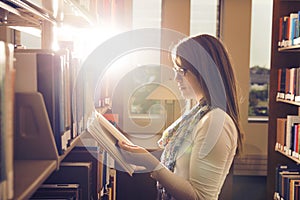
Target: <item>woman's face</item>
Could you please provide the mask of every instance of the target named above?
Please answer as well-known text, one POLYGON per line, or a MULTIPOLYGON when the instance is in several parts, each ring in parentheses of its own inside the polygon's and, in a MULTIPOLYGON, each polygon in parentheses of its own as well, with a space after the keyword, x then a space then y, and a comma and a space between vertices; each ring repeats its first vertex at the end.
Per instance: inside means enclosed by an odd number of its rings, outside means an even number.
POLYGON ((182 66, 182 63, 180 58, 177 58, 176 63, 178 64, 174 66, 173 69, 175 73, 175 79, 177 82, 179 89, 180 90, 183 97, 187 99, 194 99, 198 101, 203 97, 203 93, 199 82, 196 76, 191 71, 187 69, 182 66))

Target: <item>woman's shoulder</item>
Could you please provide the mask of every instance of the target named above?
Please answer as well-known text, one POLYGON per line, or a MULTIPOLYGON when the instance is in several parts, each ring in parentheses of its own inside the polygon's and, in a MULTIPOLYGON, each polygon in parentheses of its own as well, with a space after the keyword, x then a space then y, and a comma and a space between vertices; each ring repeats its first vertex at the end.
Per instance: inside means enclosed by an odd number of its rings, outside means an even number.
POLYGON ((207 122, 209 122, 213 124, 217 123, 218 124, 222 124, 226 123, 234 125, 234 123, 231 117, 223 110, 219 108, 215 108, 211 110, 205 115, 203 117, 200 121, 199 123, 203 123, 207 124, 207 122))
POLYGON ((204 115, 197 125, 196 132, 197 137, 205 137, 208 132, 212 134, 217 138, 221 135, 220 134, 228 135, 234 139, 237 135, 237 131, 236 126, 232 118, 223 110, 219 108, 215 108, 211 110, 205 115, 204 115))

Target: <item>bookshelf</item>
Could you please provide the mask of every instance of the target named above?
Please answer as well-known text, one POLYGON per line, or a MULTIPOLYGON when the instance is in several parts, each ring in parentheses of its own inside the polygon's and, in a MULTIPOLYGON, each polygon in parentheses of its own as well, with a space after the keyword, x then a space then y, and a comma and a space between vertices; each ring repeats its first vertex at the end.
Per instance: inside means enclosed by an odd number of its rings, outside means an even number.
POLYGON ((274 199, 275 186, 276 178, 276 167, 280 164, 285 164, 293 166, 297 166, 299 163, 298 159, 287 155, 285 152, 275 149, 276 141, 276 136, 277 118, 286 118, 287 115, 300 115, 299 109, 300 105, 298 102, 289 101, 285 100, 280 100, 276 98, 277 94, 278 82, 278 69, 285 67, 295 67, 300 66, 300 53, 299 55, 300 46, 296 45, 284 47, 279 47, 278 44, 280 35, 279 30, 280 26, 279 25, 280 17, 287 15, 293 12, 298 12, 300 9, 300 2, 292 0, 273 0, 272 38, 271 57, 270 85, 269 100, 269 107, 270 111, 269 114, 268 137, 268 161, 267 184, 267 199, 274 199))
MULTIPOLYGON (((13 137, 13 200, 28 199, 39 187, 54 171, 59 169, 61 163, 74 147, 79 143, 81 136, 79 132, 76 137, 71 139, 66 150, 60 155, 57 149, 55 140, 50 123, 43 96, 39 92, 15 93, 14 100, 15 102, 13 123, 15 123, 13 137)), ((98 14, 96 8, 97 0, 86 0, 84 5, 75 0, 65 0, 59 1, 62 5, 58 5, 57 11, 65 14, 65 20, 61 19, 59 15, 55 15, 54 1, 46 0, 41 1, 27 0, 15 0, 11 1, 0 1, 0 20, 1 28, 10 28, 14 29, 15 26, 28 27, 33 27, 41 30, 41 38, 43 43, 42 48, 50 48, 50 44, 54 39, 48 31, 61 24, 62 22, 76 26, 81 25, 91 26, 96 24, 98 20, 98 14), (40 5, 35 2, 42 2, 40 5)), ((1 187, 0 195, 0 199, 8 199, 5 191, 1 187)), ((8 43, 13 43, 10 41, 4 41, 8 43)))

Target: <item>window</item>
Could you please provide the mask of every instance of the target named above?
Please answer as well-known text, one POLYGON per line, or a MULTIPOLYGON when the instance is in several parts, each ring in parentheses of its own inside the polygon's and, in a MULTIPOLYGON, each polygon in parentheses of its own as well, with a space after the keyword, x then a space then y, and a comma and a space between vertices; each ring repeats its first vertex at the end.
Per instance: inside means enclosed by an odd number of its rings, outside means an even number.
POLYGON ((124 78, 132 81, 132 83, 131 87, 132 87, 134 91, 132 95, 131 97, 130 95, 130 109, 129 113, 133 115, 136 114, 160 114, 160 107, 156 106, 160 104, 160 100, 153 100, 148 98, 149 94, 150 94, 159 86, 160 78, 160 70, 161 70, 159 65, 144 65, 146 66, 141 66, 136 68, 127 74, 124 78), (142 76, 142 81, 141 79, 142 76))
POLYGON ((272 0, 252 0, 252 8, 251 31, 251 38, 250 61, 250 78, 249 101, 248 118, 251 122, 252 120, 256 121, 261 120, 266 121, 268 114, 268 101, 269 81, 270 59, 271 44, 272 6, 272 0))
MULTIPOLYGON (((136 90, 135 91, 129 102, 130 102, 129 108, 131 116, 134 115, 142 115, 152 113, 149 109, 153 109, 153 105, 159 104, 159 101, 150 100, 146 99, 147 94, 151 93, 157 86, 157 84, 153 84, 152 81, 158 83, 160 80, 160 76, 161 70, 159 66, 160 60, 160 52, 156 50, 156 52, 144 50, 140 50, 132 61, 133 62, 142 62, 142 66, 140 66, 128 73, 126 76, 130 77, 127 82, 129 84, 133 84, 136 90), (146 60, 153 64, 148 64, 146 60), (157 66, 151 65, 156 63, 157 66), (145 84, 146 81, 150 84, 145 84)), ((162 0, 132 0, 132 29, 145 28, 161 28, 161 10, 162 0)), ((137 65, 138 67, 139 63, 132 63, 132 65, 137 65)))
POLYGON ((133 0, 132 3, 133 3, 132 14, 132 25, 133 29, 140 28, 150 28, 148 27, 155 28, 160 28, 161 26, 161 10, 162 0, 150 0, 152 1, 146 0, 133 0))
POLYGON ((191 0, 190 17, 190 35, 202 34, 204 33, 216 36, 218 35, 219 27, 218 29, 219 22, 218 24, 219 19, 218 18, 219 14, 218 12, 219 0, 211 0, 209 1, 205 0, 191 0))
MULTIPOLYGON (((145 56, 142 50, 138 50, 140 51, 133 54, 139 54, 132 59, 131 65, 137 66, 140 64, 143 66, 133 70, 126 75, 127 79, 124 76, 124 86, 126 81, 126 94, 130 93, 131 94, 126 101, 126 106, 124 108, 128 114, 123 116, 123 127, 126 132, 130 132, 145 131, 143 126, 141 131, 137 125, 141 120, 144 124, 145 118, 151 118, 151 123, 157 126, 163 121, 159 115, 164 115, 162 109, 164 108, 168 110, 176 110, 165 108, 171 105, 175 105, 170 103, 167 99, 167 101, 149 98, 148 95, 158 88, 160 84, 158 84, 161 80, 160 74, 162 70, 160 64, 160 52, 152 52, 154 57, 151 57, 151 62, 147 63, 144 58, 140 63, 135 62, 145 56)), ((215 36, 218 35, 218 20, 219 0, 205 1, 207 0, 191 0, 190 9, 191 14, 190 23, 190 31, 191 35, 203 33, 211 34, 215 36)), ((161 18, 162 0, 132 0, 132 29, 145 28, 161 28, 161 18)), ((145 54, 149 57, 149 51, 145 50, 145 54)), ((153 128, 149 126, 149 128, 153 133, 153 128)))

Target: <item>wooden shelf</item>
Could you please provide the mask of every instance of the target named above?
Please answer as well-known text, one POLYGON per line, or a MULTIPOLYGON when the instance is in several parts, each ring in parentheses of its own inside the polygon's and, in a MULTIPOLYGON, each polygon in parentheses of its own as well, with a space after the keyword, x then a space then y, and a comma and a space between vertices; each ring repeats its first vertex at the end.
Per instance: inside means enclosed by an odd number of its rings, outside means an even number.
MULTIPOLYGON (((13 168, 14 200, 28 199, 51 174, 53 172, 59 169, 59 165, 75 146, 79 143, 81 135, 79 135, 72 140, 68 148, 64 151, 63 155, 59 155, 57 150, 56 143, 42 95, 37 92, 31 93, 15 93, 15 104, 14 135, 13 154, 14 152, 13 168)), ((0 1, 0 26, 5 27, 14 28, 17 26, 39 28, 42 32, 42 41, 51 42, 54 40, 51 35, 52 29, 62 22, 58 15, 53 16, 55 12, 47 9, 48 5, 51 1, 42 0, 43 4, 39 5, 30 0, 11 0, 9 1, 0 1)), ((74 0, 62 0, 58 8, 62 12, 66 12, 61 8, 69 9, 70 7, 73 12, 64 13, 67 20, 71 19, 70 23, 74 23, 78 27, 78 23, 91 26, 96 24, 97 20, 97 13, 93 13, 86 10, 79 5, 78 1, 74 0)), ((44 49, 51 45, 42 45, 44 49)))
POLYGON ((300 52, 300 45, 292 45, 294 46, 282 47, 278 48, 278 51, 281 52, 300 52))
POLYGON ((286 152, 275 147, 275 151, 276 151, 280 153, 290 159, 299 164, 300 164, 300 159, 293 156, 287 154, 286 152))
POLYGON ((40 27, 42 22, 45 20, 51 22, 52 24, 56 24, 56 20, 48 10, 41 8, 37 7, 32 4, 25 3, 24 1, 18 0, 12 0, 9 4, 7 3, 0 2, 0 24, 4 26, 23 26, 40 27))
POLYGON ((62 22, 65 24, 76 26, 92 26, 96 25, 98 20, 97 17, 97 13, 93 13, 87 10, 80 5, 77 1, 73 0, 64 0, 64 7, 63 11, 64 15, 63 21, 60 19, 56 19, 52 12, 42 7, 35 4, 29 0, 12 0, 8 3, 0 2, 0 25, 5 26, 23 26, 36 27, 41 28, 42 22, 47 21, 55 25, 58 23, 62 22))
POLYGON ((15 199, 26 199, 32 195, 36 190, 47 178, 52 172, 58 169, 60 164, 62 161, 76 145, 80 139, 80 135, 74 138, 70 145, 64 153, 64 154, 59 157, 53 133, 51 128, 43 98, 41 94, 37 92, 33 93, 15 93, 15 107, 16 117, 15 124, 16 124, 14 148, 15 155, 14 166, 14 179, 15 199))
POLYGON ((278 43, 281 39, 280 31, 280 26, 279 22, 281 17, 291 15, 289 14, 300 10, 300 2, 295 0, 273 0, 272 34, 271 63, 271 67, 270 80, 269 97, 270 95, 269 104, 268 143, 268 160, 267 183, 267 199, 273 199, 276 186, 276 168, 280 164, 284 164, 292 166, 296 166, 300 163, 298 158, 294 155, 292 156, 281 149, 273 149, 276 145, 277 141, 277 118, 284 118, 289 115, 299 115, 300 111, 300 102, 292 101, 281 99, 275 98, 277 94, 278 88, 278 75, 277 70, 285 67, 287 68, 299 65, 299 59, 300 45, 296 45, 285 47, 278 47, 278 43))
POLYGON ((290 101, 292 100, 286 100, 278 98, 276 98, 277 103, 278 102, 281 102, 294 105, 296 106, 300 106, 300 102, 290 101))
POLYGON ((61 161, 62 163, 62 161, 70 152, 78 143, 81 137, 81 135, 78 136, 71 141, 70 145, 64 153, 63 155, 59 156, 58 160, 58 164, 60 164, 61 161))
POLYGON ((64 0, 65 4, 69 6, 64 6, 64 23, 67 24, 74 26, 85 26, 90 25, 88 26, 93 26, 97 24, 97 20, 96 13, 93 14, 81 6, 77 1, 73 0, 64 0))
POLYGON ((28 199, 35 191, 48 177, 56 168, 57 164, 55 160, 15 160, 14 165, 14 199, 19 200, 28 199))

